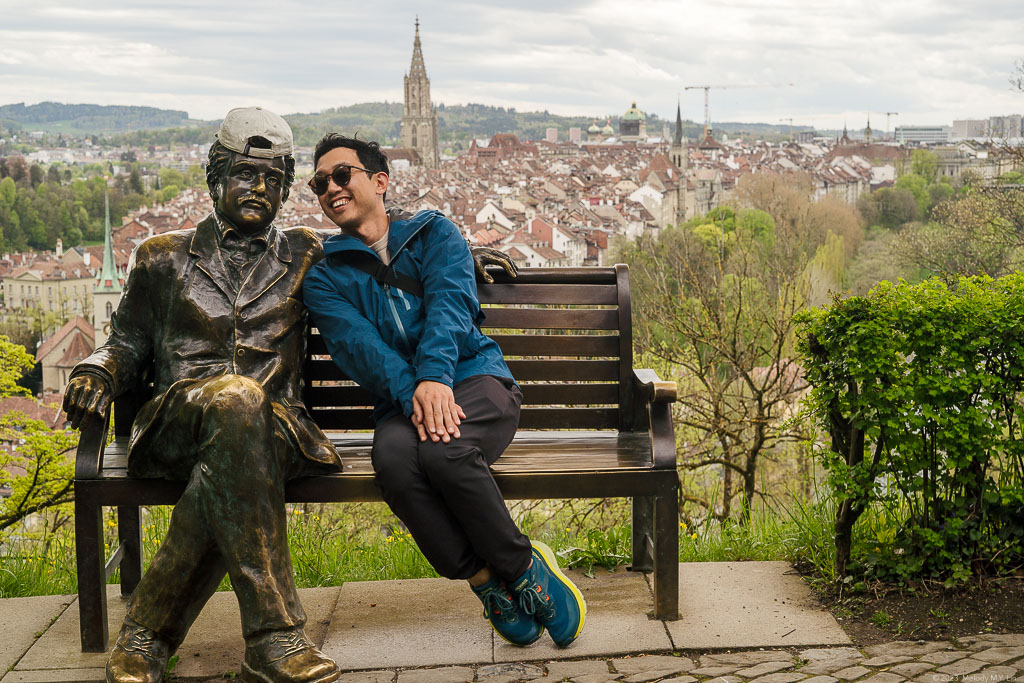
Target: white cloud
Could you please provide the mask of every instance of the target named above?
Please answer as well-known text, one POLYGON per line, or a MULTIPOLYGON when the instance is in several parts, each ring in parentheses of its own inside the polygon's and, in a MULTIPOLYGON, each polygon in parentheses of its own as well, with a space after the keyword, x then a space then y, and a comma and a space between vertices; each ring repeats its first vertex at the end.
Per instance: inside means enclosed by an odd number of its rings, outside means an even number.
POLYGON ((260 102, 286 113, 378 100, 400 100, 411 53, 414 16, 419 13, 426 61, 436 103, 478 102, 561 113, 601 115, 624 110, 634 100, 644 109, 672 119, 678 98, 688 119, 703 118, 703 91, 682 89, 695 84, 788 84, 795 86, 711 90, 711 119, 775 122, 792 116, 797 124, 862 127, 868 112, 883 125, 884 111, 899 111, 896 123, 950 123, 953 119, 1024 111, 1024 96, 1007 87, 1016 60, 1024 56, 1018 34, 1024 19, 1024 4, 997 0, 960 1, 946 0, 739 0, 647 0, 633 5, 616 0, 521 1, 514 4, 399 0, 367 5, 297 1, 252 0, 246 4, 156 0, 143 6, 127 0, 98 0, 85 9, 52 0, 7 4, 0 39, 0 103, 54 99, 67 102, 135 103, 186 109, 196 118, 216 118, 238 103, 260 102))

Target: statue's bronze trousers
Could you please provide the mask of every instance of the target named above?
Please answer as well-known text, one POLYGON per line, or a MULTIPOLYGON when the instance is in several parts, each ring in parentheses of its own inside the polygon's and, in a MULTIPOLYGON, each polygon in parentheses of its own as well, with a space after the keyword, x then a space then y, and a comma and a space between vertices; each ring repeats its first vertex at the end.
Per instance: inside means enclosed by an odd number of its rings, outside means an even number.
POLYGON ((286 534, 285 481, 301 472, 305 461, 290 441, 261 385, 247 376, 227 375, 210 379, 178 382, 171 387, 160 406, 146 453, 133 453, 133 457, 156 458, 170 479, 188 480, 187 488, 174 509, 167 535, 130 601, 128 613, 135 621, 161 634, 176 648, 226 572, 229 576, 240 607, 243 635, 248 637, 264 632, 303 626, 306 618, 296 592, 286 534))

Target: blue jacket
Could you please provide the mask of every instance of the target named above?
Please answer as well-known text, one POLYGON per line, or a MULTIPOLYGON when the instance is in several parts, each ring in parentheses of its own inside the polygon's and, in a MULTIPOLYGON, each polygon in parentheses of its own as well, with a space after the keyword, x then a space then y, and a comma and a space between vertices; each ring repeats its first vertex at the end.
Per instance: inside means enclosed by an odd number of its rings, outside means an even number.
POLYGON ((343 234, 330 237, 324 244, 324 258, 307 273, 303 288, 305 303, 333 359, 347 376, 372 393, 376 399, 374 418, 379 422, 400 412, 412 416, 412 396, 419 381, 431 380, 452 386, 468 377, 483 374, 512 378, 498 345, 480 332, 478 325, 484 318, 477 296, 474 265, 470 250, 456 226, 438 211, 421 211, 410 219, 391 222, 388 240, 392 268, 423 283, 423 298, 375 281, 371 275, 345 262, 345 255, 362 251, 380 262, 375 252, 358 238, 343 234))

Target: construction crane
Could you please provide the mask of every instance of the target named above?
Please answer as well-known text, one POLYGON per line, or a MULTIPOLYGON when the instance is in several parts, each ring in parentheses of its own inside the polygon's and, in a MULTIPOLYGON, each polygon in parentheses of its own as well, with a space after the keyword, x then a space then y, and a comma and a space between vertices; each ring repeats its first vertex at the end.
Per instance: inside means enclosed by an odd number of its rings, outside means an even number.
MULTIPOLYGON (((889 133, 890 127, 890 116, 898 116, 900 112, 885 112, 887 119, 887 138, 889 133)), ((894 137, 895 140, 895 134, 894 137)))
POLYGON ((788 83, 784 84, 752 84, 730 85, 700 85, 684 86, 685 90, 704 89, 704 106, 705 120, 704 135, 706 137, 710 128, 709 101, 709 91, 712 89, 730 89, 755 88, 792 87, 794 83, 788 83))
POLYGON ((780 122, 787 122, 788 120, 789 126, 789 142, 792 143, 793 141, 793 117, 783 118, 779 119, 780 122))

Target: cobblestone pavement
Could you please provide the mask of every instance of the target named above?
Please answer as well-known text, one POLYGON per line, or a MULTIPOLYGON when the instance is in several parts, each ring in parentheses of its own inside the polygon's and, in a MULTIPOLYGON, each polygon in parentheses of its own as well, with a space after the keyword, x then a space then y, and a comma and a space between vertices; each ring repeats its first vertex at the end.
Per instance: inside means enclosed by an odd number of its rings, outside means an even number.
POLYGON ((681 683, 900 683, 996 683, 1004 681, 1024 683, 1024 634, 972 636, 948 642, 902 641, 858 648, 850 647, 792 650, 764 650, 706 654, 685 652, 639 655, 630 657, 453 667, 355 672, 343 674, 339 683, 512 683, 516 681, 571 681, 575 683, 604 683, 614 681, 629 683, 648 683, 665 680, 681 683))

